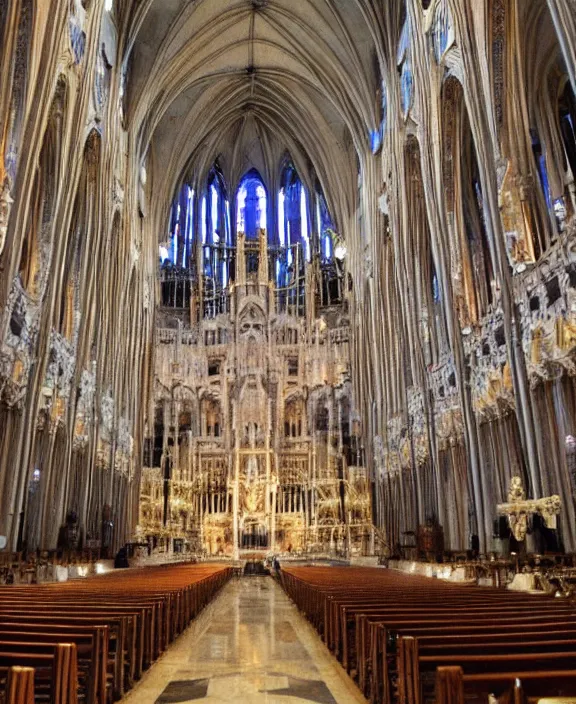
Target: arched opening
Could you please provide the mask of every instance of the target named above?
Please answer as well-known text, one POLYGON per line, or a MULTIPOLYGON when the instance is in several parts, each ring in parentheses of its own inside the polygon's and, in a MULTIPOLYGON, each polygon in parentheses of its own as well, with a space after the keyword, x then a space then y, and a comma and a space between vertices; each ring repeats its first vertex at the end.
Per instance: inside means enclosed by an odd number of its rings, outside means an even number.
POLYGON ((310 227, 308 211, 308 194, 292 162, 288 160, 283 169, 280 181, 281 185, 278 196, 278 238, 280 246, 286 248, 300 246, 306 259, 310 260, 311 253, 310 238, 310 227))
POLYGON ((277 237, 270 233, 268 250, 269 262, 269 271, 276 287, 276 303, 278 311, 296 315, 303 312, 305 290, 305 266, 311 255, 311 237, 309 215, 309 198, 305 187, 292 162, 286 157, 280 178, 280 188, 277 195, 277 206, 278 220, 277 237))
MULTIPOLYGON (((573 91, 570 81, 566 77, 564 89, 560 95, 558 103, 558 115, 560 126, 560 132, 564 146, 565 158, 565 181, 568 186, 568 191, 572 190, 573 198, 576 196, 576 188, 575 184, 576 180, 576 97, 573 91)), ((571 200, 568 193, 566 195, 566 205, 570 207, 573 215, 576 208, 576 200, 571 200)))
POLYGON ((321 274, 319 285, 319 307, 328 307, 341 304, 344 299, 344 262, 347 252, 344 245, 338 236, 323 193, 319 183, 317 183, 315 197, 315 213, 318 248, 318 258, 321 274))
POLYGON ((303 430, 304 403, 302 399, 287 401, 285 408, 284 419, 284 434, 286 438, 297 438, 301 437, 303 430))
POLYGON ((409 205, 409 231, 412 236, 410 244, 416 265, 412 269, 415 311, 425 365, 436 364, 447 344, 447 336, 442 291, 432 250, 431 236, 425 202, 421 169, 420 150, 418 143, 415 139, 410 139, 405 149, 406 165, 406 198, 409 205))
POLYGON ((222 417, 220 404, 217 400, 209 398, 203 398, 201 402, 201 411, 202 433, 204 437, 220 438, 222 432, 222 417))
POLYGON ((215 164, 208 177, 206 192, 202 199, 201 215, 202 241, 202 263, 204 310, 205 318, 208 311, 210 317, 226 312, 226 290, 235 277, 235 259, 232 238, 232 229, 230 219, 230 206, 224 178, 218 164, 215 164))
POLYGON ((69 235, 67 240, 62 282, 60 292, 60 302, 54 327, 68 340, 72 339, 74 332, 74 312, 79 304, 81 293, 81 274, 85 267, 90 249, 88 245, 95 231, 98 213, 98 178, 100 166, 101 146, 101 139, 99 134, 93 131, 88 138, 84 150, 83 166, 78 186, 69 235))
POLYGON ((320 399, 316 405, 314 423, 315 430, 319 433, 328 433, 330 426, 330 415, 328 407, 325 400, 320 399))
POLYGON ((548 5, 544 0, 536 0, 526 6, 522 19, 525 41, 523 58, 525 74, 530 82, 527 95, 533 156, 538 176, 538 209, 544 224, 539 235, 537 258, 545 252, 565 228, 566 221, 574 214, 576 204, 574 196, 574 166, 576 162, 576 115, 575 98, 569 81, 561 46, 548 5), (533 61, 532 41, 538 41, 539 55, 547 58, 537 62, 533 61))
POLYGON ((60 163, 64 126, 63 120, 66 108, 67 88, 65 81, 60 79, 57 85, 35 175, 33 194, 25 229, 25 234, 21 252, 19 271, 22 285, 29 294, 37 296, 42 293, 48 271, 48 263, 52 251, 53 219, 60 178, 60 163))
POLYGON ((8 69, 11 73, 8 84, 7 92, 11 97, 7 113, 4 119, 3 128, 3 134, 0 133, 3 161, 2 183, 6 174, 12 189, 15 184, 21 140, 24 127, 24 122, 29 75, 29 65, 32 39, 34 16, 34 5, 33 0, 20 0, 18 23, 13 57, 5 57, 8 69))
POLYGON ((184 183, 179 189, 172 206, 170 220, 168 241, 159 246, 160 268, 161 306, 175 308, 186 308, 190 305, 191 287, 191 280, 195 271, 196 249, 195 214, 194 209, 197 201, 193 189, 188 183, 184 183))
POLYGON ((495 280, 491 251, 484 221, 482 189, 474 140, 461 84, 455 78, 449 78, 443 86, 444 181, 446 198, 446 206, 453 232, 453 241, 457 243, 456 261, 453 267, 459 274, 454 283, 454 295, 462 328, 475 323, 485 315, 493 301, 495 280))
POLYGON ((238 188, 236 196, 237 211, 236 224, 236 232, 245 236, 247 240, 258 240, 262 232, 267 233, 267 205, 268 199, 267 192, 262 179, 256 169, 251 169, 242 179, 238 188))

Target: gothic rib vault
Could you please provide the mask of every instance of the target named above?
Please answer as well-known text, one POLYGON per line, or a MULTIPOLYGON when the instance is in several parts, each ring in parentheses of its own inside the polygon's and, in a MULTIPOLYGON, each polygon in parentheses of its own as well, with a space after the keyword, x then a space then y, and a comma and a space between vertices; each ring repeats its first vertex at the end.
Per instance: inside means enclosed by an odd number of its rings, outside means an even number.
MULTIPOLYGON (((195 0, 55 0, 11 0, 0 8, 1 57, 0 92, 0 390, 0 529, 12 547, 55 548, 67 514, 74 513, 84 540, 112 551, 133 536, 141 519, 141 479, 160 482, 162 501, 169 472, 202 472, 202 453, 222 456, 232 481, 243 450, 256 449, 261 428, 247 427, 244 448, 232 401, 224 408, 222 440, 205 438, 202 398, 240 400, 242 383, 265 390, 270 408, 265 424, 267 464, 267 532, 273 532, 271 519, 282 458, 298 452, 321 471, 332 461, 312 459, 319 443, 331 449, 338 504, 338 526, 353 523, 345 494, 354 487, 346 469, 357 468, 364 487, 353 501, 364 507, 355 550, 372 550, 371 523, 390 549, 430 518, 443 526, 447 549, 462 550, 476 534, 483 550, 489 550, 497 504, 505 500, 510 477, 520 475, 532 499, 557 493, 561 498, 560 537, 566 550, 576 548, 575 517, 574 286, 575 52, 574 0, 492 0, 483 4, 456 0, 195 0), (279 195, 288 163, 307 194, 311 259, 303 267, 305 307, 280 311, 279 282, 265 265, 279 248, 279 195), (235 280, 226 279, 226 309, 218 326, 201 266, 202 202, 216 168, 229 205, 235 280), (171 208, 185 186, 194 192, 190 231, 197 244, 187 266, 187 300, 170 313, 162 297, 166 272, 158 269, 158 246, 173 243, 171 208), (251 247, 236 223, 236 197, 245 175, 255 172, 268 192, 265 234, 256 236, 259 267, 243 272, 238 263, 251 247), (323 224, 311 205, 320 195, 330 216, 332 245, 345 251, 341 301, 321 300, 323 224), (240 374, 242 311, 251 307, 253 325, 265 327, 266 378, 240 374), (299 451, 286 449, 286 404, 297 390, 303 404, 299 451), (321 429, 315 395, 330 391, 328 431, 321 429), (229 335, 228 350, 209 351, 206 336, 223 328, 229 335), (279 329, 292 326, 303 351, 278 342, 279 329), (362 447, 362 459, 345 460, 350 436, 362 447), (155 425, 163 425, 160 465, 154 462, 155 425), (212 361, 224 363, 217 383, 209 378, 212 361), (195 453, 175 450, 194 436, 195 453), (283 366, 298 358, 296 380, 283 366), (331 371, 314 377, 315 362, 331 371)), ((308 528, 314 524, 314 479, 307 479, 298 510, 308 528)), ((210 493, 191 494, 186 514, 207 513, 210 493)), ((171 532, 172 511, 162 505, 159 531, 171 532)), ((351 550, 354 538, 340 526, 341 548, 351 550)), ((326 549, 335 549, 334 535, 320 539, 326 549)), ((173 530, 191 532, 187 519, 173 530)), ((246 501, 234 488, 231 503, 246 501)))

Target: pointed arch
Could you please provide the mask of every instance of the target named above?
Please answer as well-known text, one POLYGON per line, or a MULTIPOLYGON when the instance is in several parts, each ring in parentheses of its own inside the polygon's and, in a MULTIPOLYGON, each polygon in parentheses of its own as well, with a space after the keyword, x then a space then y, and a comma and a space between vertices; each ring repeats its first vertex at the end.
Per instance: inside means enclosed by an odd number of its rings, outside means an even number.
POLYGON ((494 269, 489 241, 484 221, 481 186, 475 145, 461 83, 457 78, 449 76, 442 86, 443 124, 443 176, 445 191, 445 203, 456 247, 453 253, 452 269, 455 274, 454 279, 455 298, 462 328, 475 323, 485 315, 493 301, 494 269))
POLYGON ((420 338, 423 357, 423 362, 426 366, 438 363, 440 356, 447 346, 447 335, 444 304, 442 291, 433 254, 431 234, 426 207, 421 166, 421 157, 420 146, 416 138, 410 137, 405 147, 405 188, 406 200, 409 204, 408 224, 411 235, 410 248, 414 263, 412 270, 415 312, 419 327, 418 333, 420 338))
POLYGON ((13 189, 15 184, 20 152, 21 137, 23 133, 29 80, 29 69, 34 21, 34 0, 21 0, 13 6, 18 14, 14 53, 12 59, 6 57, 6 64, 9 68, 10 74, 6 94, 11 96, 3 126, 0 120, 0 138, 2 166, 0 173, 3 183, 6 174, 13 189))
POLYGON ((65 121, 68 96, 68 85, 65 77, 60 77, 57 84, 35 174, 31 202, 25 227, 20 259, 19 271, 22 283, 27 292, 34 297, 41 296, 45 286, 54 244, 53 222, 61 181, 63 143, 66 127, 65 121))
POLYGON ((94 235, 98 216, 98 199, 99 195, 98 180, 101 157, 101 136, 95 128, 89 135, 85 144, 82 169, 76 195, 70 231, 66 243, 66 248, 59 295, 60 305, 56 312, 54 326, 66 339, 72 339, 74 332, 74 311, 79 307, 83 285, 81 273, 85 268, 90 251, 90 241, 94 235))
POLYGON ((258 171, 252 167, 241 180, 236 193, 236 228, 237 234, 243 233, 247 240, 258 240, 261 231, 267 232, 268 226, 267 208, 269 195, 263 180, 258 171))

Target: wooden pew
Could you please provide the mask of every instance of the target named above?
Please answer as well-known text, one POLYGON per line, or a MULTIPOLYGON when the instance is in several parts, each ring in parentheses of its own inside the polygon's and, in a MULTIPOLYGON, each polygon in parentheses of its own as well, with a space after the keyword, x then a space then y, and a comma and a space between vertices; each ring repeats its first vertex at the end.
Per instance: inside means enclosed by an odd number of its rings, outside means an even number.
POLYGON ((552 670, 537 672, 488 672, 477 674, 465 674, 460 666, 447 666, 436 669, 435 704, 486 704, 489 694, 497 697, 499 704, 534 704, 542 698, 576 698, 576 671, 552 670))
MULTIPOLYGON (((190 623, 232 575, 232 569, 217 565, 180 565, 174 566, 115 572, 104 576, 60 584, 0 586, 0 640, 13 651, 13 655, 26 659, 18 650, 19 644, 35 638, 41 646, 49 647, 67 637, 77 648, 80 655, 80 692, 88 703, 103 704, 122 697, 142 673, 190 623)), ((44 684, 50 666, 37 668, 37 676, 44 684)), ((78 684, 72 688, 77 696, 78 684)), ((31 664, 27 661, 14 664, 31 664)))
POLYGON ((79 692, 82 693, 87 704, 106 704, 106 671, 108 646, 107 627, 93 627, 81 633, 65 627, 52 627, 51 631, 47 633, 33 628, 18 629, 18 625, 7 628, 0 626, 0 641, 8 647, 9 643, 22 643, 28 641, 40 644, 56 644, 65 640, 76 645, 78 661, 78 676, 79 692), (103 632, 106 628, 105 639, 103 632))
POLYGON ((489 658, 492 670, 509 672, 516 665, 537 670, 570 670, 572 658, 576 657, 576 611, 569 602, 491 589, 464 586, 374 569, 304 568, 283 569, 282 580, 284 588, 323 636, 326 643, 352 675, 357 675, 361 688, 375 701, 420 704, 422 687, 426 695, 433 689, 436 667, 440 665, 463 664, 465 674, 481 674, 483 659, 489 658), (532 642, 516 643, 521 633, 534 633, 532 642), (387 642, 398 633, 398 647, 390 649, 387 642), (422 637, 422 652, 418 646, 418 636, 422 637), (550 631, 550 637, 541 637, 545 630, 550 631))
POLYGON ((77 687, 78 678, 76 645, 72 644, 61 643, 54 645, 45 645, 33 643, 20 643, 18 648, 11 642, 8 649, 0 644, 0 677, 8 677, 10 669, 16 665, 35 669, 35 699, 43 698, 53 704, 78 704, 77 687))
POLYGON ((34 668, 28 667, 13 666, 8 669, 4 698, 5 704, 34 704, 34 677, 35 673, 34 668))
POLYGON ((461 667, 465 674, 482 674, 486 672, 495 673, 502 672, 507 673, 516 668, 521 671, 544 672, 550 670, 570 670, 576 662, 576 652, 574 642, 566 644, 561 648, 551 648, 548 644, 545 650, 538 650, 530 652, 523 652, 521 646, 504 653, 495 653, 489 648, 485 647, 476 653, 443 654, 430 652, 426 655, 420 654, 417 640, 408 636, 401 640, 398 655, 398 701, 404 704, 421 704, 432 699, 436 671, 438 667, 454 665, 461 667))
POLYGON ((488 610, 483 616, 470 619, 457 614, 454 618, 435 614, 420 616, 411 616, 400 613, 395 617, 389 617, 385 625, 380 620, 369 625, 378 627, 376 638, 372 635, 369 663, 370 667, 369 694, 374 701, 379 701, 381 689, 385 698, 391 697, 389 680, 396 677, 398 672, 396 646, 390 649, 390 641, 407 634, 418 635, 435 635, 449 637, 460 634, 463 639, 487 633, 493 639, 500 634, 518 634, 518 628, 525 632, 536 629, 545 630, 549 632, 556 630, 565 630, 570 618, 572 618, 572 627, 576 631, 576 622, 572 614, 543 614, 539 616, 522 616, 494 617, 492 611, 488 610))

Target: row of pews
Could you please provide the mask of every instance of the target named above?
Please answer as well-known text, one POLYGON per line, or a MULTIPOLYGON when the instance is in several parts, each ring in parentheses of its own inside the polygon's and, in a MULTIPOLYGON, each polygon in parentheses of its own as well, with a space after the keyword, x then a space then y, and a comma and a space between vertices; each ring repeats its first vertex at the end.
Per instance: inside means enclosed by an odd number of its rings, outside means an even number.
POLYGON ((32 704, 37 701, 55 704, 107 704, 121 698, 232 576, 231 568, 214 565, 179 565, 135 570, 116 571, 100 577, 57 584, 0 586, 0 700, 1 704, 32 704))
POLYGON ((284 589, 317 630, 327 645, 373 704, 466 704, 492 701, 501 704, 531 704, 547 697, 576 697, 576 605, 570 600, 455 584, 378 568, 296 567, 283 569, 281 577, 284 589))

